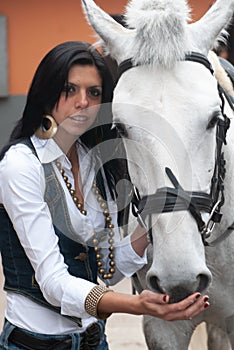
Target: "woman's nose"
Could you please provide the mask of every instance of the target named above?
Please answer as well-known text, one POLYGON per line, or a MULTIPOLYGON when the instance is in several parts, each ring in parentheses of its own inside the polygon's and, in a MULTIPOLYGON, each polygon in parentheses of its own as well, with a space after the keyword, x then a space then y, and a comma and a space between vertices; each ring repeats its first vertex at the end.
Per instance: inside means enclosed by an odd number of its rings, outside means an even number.
POLYGON ((76 108, 87 108, 89 103, 87 93, 85 92, 80 91, 80 92, 81 93, 77 94, 75 102, 76 106, 76 108))

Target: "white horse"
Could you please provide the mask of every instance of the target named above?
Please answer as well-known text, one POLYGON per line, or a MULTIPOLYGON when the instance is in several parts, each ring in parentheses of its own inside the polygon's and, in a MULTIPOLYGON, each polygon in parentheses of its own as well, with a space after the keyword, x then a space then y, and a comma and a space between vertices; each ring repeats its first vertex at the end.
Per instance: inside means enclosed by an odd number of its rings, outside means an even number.
POLYGON ((186 0, 131 0, 127 6, 125 15, 127 27, 123 27, 90 0, 83 0, 82 5, 88 20, 102 41, 102 44, 120 66, 121 75, 115 89, 113 104, 114 122, 122 125, 131 179, 139 192, 138 210, 151 235, 152 244, 149 249, 149 264, 139 274, 142 285, 156 292, 167 292, 173 301, 177 301, 196 291, 209 293, 211 306, 200 315, 191 320, 172 322, 150 317, 144 317, 144 329, 148 348, 156 350, 183 350, 188 349, 191 336, 197 325, 204 321, 209 325, 208 349, 219 350, 234 349, 234 233, 232 233, 234 216, 234 127, 232 122, 226 136, 229 120, 233 113, 227 102, 223 109, 228 112, 229 119, 222 112, 223 100, 219 93, 216 80, 206 56, 221 32, 231 20, 234 10, 234 0, 217 0, 204 16, 194 24, 190 22, 190 10, 186 0))

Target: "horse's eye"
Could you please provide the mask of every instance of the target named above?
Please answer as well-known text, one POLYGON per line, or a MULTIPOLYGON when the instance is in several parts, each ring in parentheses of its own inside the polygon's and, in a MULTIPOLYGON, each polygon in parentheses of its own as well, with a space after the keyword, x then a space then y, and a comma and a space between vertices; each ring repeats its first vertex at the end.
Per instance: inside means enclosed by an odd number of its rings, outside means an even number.
POLYGON ((217 111, 213 113, 212 117, 208 123, 207 127, 207 131, 208 130, 212 128, 216 125, 218 120, 220 117, 220 113, 221 112, 217 111))

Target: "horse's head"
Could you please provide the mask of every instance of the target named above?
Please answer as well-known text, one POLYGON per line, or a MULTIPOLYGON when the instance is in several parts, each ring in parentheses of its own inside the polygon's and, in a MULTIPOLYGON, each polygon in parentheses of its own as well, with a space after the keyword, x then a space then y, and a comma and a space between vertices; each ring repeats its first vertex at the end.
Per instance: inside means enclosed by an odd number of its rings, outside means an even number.
POLYGON ((224 27, 231 19, 234 8, 234 0, 217 0, 202 19, 195 23, 189 24, 189 9, 185 0, 131 0, 126 9, 126 20, 127 28, 117 23, 91 0, 82 0, 83 7, 89 21, 110 53, 122 67, 123 73, 120 77, 114 93, 113 108, 114 122, 122 126, 126 148, 130 173, 132 181, 139 191, 141 197, 158 193, 158 197, 146 197, 146 207, 148 211, 145 224, 149 225, 148 218, 152 218, 153 256, 153 263, 147 275, 148 284, 151 289, 171 294, 173 300, 178 300, 195 291, 204 291, 210 283, 211 275, 205 263, 205 254, 202 236, 209 215, 220 196, 213 193, 211 200, 212 179, 219 156, 217 144, 217 130, 224 120, 222 115, 220 98, 216 80, 205 57, 224 27), (131 59, 123 64, 122 62, 131 59))

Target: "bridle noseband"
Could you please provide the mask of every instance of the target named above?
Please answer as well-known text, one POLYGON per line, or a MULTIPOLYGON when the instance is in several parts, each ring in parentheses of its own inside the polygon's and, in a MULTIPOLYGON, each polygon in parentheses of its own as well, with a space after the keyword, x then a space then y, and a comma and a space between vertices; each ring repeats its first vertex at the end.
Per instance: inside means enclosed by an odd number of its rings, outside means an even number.
MULTIPOLYGON (((203 242, 205 246, 213 246, 217 244, 227 237, 234 229, 234 223, 230 226, 216 239, 211 242, 207 241, 216 223, 220 223, 222 217, 221 210, 225 200, 224 195, 225 161, 222 148, 226 141, 226 134, 230 124, 230 119, 224 114, 224 104, 225 100, 223 96, 227 97, 225 92, 218 83, 218 89, 222 104, 221 109, 223 118, 218 118, 216 129, 216 153, 214 173, 211 181, 210 194, 204 192, 196 191, 192 192, 186 191, 181 186, 170 168, 165 169, 166 173, 174 187, 167 187, 159 188, 155 194, 151 194, 140 198, 138 190, 134 187, 132 199, 132 212, 137 217, 140 224, 148 230, 151 243, 152 243, 152 214, 162 213, 166 213, 174 211, 188 210, 195 220, 202 237, 203 242), (203 220, 200 212, 205 212, 209 213, 209 218, 206 224, 203 220), (148 229, 145 223, 146 216, 149 220, 149 224, 148 229)), ((185 61, 190 61, 202 64, 213 74, 214 72, 210 62, 203 54, 192 52, 185 56, 185 61)), ((125 72, 134 66, 131 58, 122 62, 118 68, 118 73, 119 77, 125 72)))

